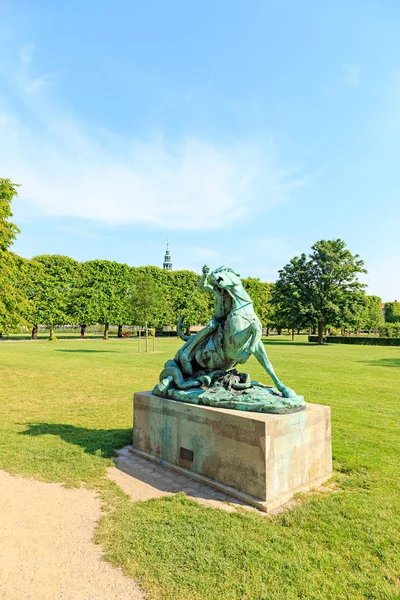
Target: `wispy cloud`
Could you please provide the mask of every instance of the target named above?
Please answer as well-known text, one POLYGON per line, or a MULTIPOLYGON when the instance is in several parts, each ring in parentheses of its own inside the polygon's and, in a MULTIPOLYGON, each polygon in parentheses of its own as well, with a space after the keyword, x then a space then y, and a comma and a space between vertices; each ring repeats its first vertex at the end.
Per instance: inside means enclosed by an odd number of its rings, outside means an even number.
POLYGON ((73 227, 67 226, 62 226, 59 228, 63 231, 66 231, 67 233, 71 233, 78 236, 93 239, 98 237, 98 234, 91 231, 81 229, 73 227))
POLYGON ((305 184, 296 169, 280 166, 274 144, 250 140, 231 140, 227 142, 212 142, 192 134, 173 141, 157 135, 149 141, 117 135, 100 129, 88 131, 88 126, 51 103, 44 92, 38 97, 52 79, 50 75, 34 76, 30 75, 35 45, 29 44, 21 50, 19 71, 17 76, 19 92, 27 95, 24 99, 25 113, 12 112, 0 104, 0 171, 21 184, 20 199, 40 215, 80 218, 115 225, 134 223, 150 224, 171 229, 221 229, 253 212, 265 212, 273 206, 289 199, 292 189, 305 184), (36 93, 34 101, 28 98, 36 93))
POLYGON ((50 73, 35 74, 34 69, 34 61, 35 43, 31 42, 22 46, 19 55, 19 67, 15 76, 15 80, 17 85, 23 93, 28 95, 41 93, 43 91, 49 86, 54 84, 55 80, 54 74, 50 73))
POLYGON ((218 262, 217 260, 221 255, 219 251, 211 248, 204 248, 195 246, 183 245, 178 244, 171 247, 172 258, 175 269, 188 269, 197 271, 204 262, 209 261, 218 262), (174 262, 174 256, 181 258, 179 264, 174 262), (184 262, 182 261, 182 257, 184 257, 184 262))
POLYGON ((361 81, 361 71, 360 66, 348 63, 342 65, 342 69, 345 83, 349 86, 354 87, 360 85, 361 81))

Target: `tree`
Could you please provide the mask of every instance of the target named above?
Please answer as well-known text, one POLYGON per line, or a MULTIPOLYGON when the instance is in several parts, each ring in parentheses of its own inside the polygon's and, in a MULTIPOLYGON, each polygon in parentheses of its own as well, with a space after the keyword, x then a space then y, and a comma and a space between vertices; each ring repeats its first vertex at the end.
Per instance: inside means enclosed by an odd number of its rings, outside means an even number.
POLYGON ((385 322, 390 323, 396 323, 400 322, 400 302, 396 301, 392 302, 389 302, 385 303, 384 315, 385 321, 385 322))
POLYGON ((369 295, 366 298, 366 308, 365 317, 361 326, 370 331, 372 330, 376 330, 384 324, 384 320, 382 310, 382 300, 379 296, 369 295))
POLYGON ((12 217, 11 204, 14 197, 18 195, 17 188, 19 184, 12 183, 10 179, 0 178, 0 251, 7 251, 20 231, 16 225, 9 221, 9 218, 12 217))
POLYGON ((49 340, 55 339, 54 330, 55 325, 72 324, 73 320, 71 313, 71 298, 78 262, 68 256, 58 255, 40 255, 32 259, 31 266, 31 279, 29 295, 31 306, 32 339, 37 339, 38 324, 46 324, 50 330, 49 340))
POLYGON ((265 282, 262 282, 257 278, 250 277, 242 280, 244 288, 248 293, 252 299, 255 311, 261 322, 263 327, 267 328, 267 335, 269 335, 269 330, 273 323, 274 313, 274 307, 272 303, 272 296, 274 284, 265 282))
MULTIPOLYGON (((148 281, 152 281, 157 292, 160 298, 160 302, 152 304, 152 326, 158 327, 175 324, 176 320, 174 312, 174 286, 173 282, 175 273, 155 266, 131 267, 131 277, 133 285, 133 290, 137 291, 136 282, 143 283, 143 278, 148 281)), ((139 318, 138 312, 135 308, 136 299, 133 303, 131 300, 131 307, 133 311, 134 321, 139 318)))
POLYGON ((30 307, 26 293, 29 277, 29 261, 24 259, 9 251, 0 251, 0 337, 4 332, 17 329, 22 325, 28 325, 30 313, 30 307))
POLYGON ((95 279, 91 276, 92 272, 89 263, 84 262, 77 265, 71 291, 70 313, 73 322, 80 325, 80 335, 81 339, 86 338, 86 334, 87 326, 95 324, 99 322, 99 313, 98 306, 96 302, 95 283, 95 279))
POLYGON ((365 286, 358 281, 358 274, 366 272, 363 261, 356 255, 351 254, 343 240, 321 240, 313 245, 309 256, 303 253, 300 257, 293 258, 279 273, 279 278, 275 286, 274 301, 291 314, 298 313, 298 318, 302 323, 312 327, 318 325, 318 343, 322 345, 324 329, 328 326, 340 326, 349 321, 350 314, 359 314, 362 306, 362 297, 365 286))
POLYGON ((145 327, 146 345, 146 352, 148 352, 148 331, 149 325, 156 326, 160 321, 160 312, 165 301, 165 297, 162 295, 161 290, 149 272, 134 272, 134 284, 131 295, 132 309, 132 315, 134 323, 145 327))
POLYGON ((192 271, 184 270, 170 272, 169 284, 170 288, 169 296, 172 312, 172 321, 171 325, 176 325, 180 316, 184 316, 187 331, 189 334, 190 325, 206 324, 212 316, 213 306, 213 297, 209 294, 202 292, 198 287, 200 276, 192 271))
POLYGON ((85 262, 78 270, 78 275, 73 296, 74 301, 72 309, 75 319, 81 324, 81 336, 85 335, 86 324, 99 323, 104 325, 103 339, 108 339, 109 324, 116 324, 121 326, 131 320, 130 297, 131 282, 130 269, 127 265, 107 260, 94 260, 85 262))
POLYGON ((8 179, 0 178, 0 336, 5 331, 27 324, 27 318, 29 307, 24 291, 26 281, 28 261, 17 256, 9 250, 19 231, 16 225, 8 220, 12 217, 11 206, 12 200, 17 194, 18 185, 13 183, 8 179))

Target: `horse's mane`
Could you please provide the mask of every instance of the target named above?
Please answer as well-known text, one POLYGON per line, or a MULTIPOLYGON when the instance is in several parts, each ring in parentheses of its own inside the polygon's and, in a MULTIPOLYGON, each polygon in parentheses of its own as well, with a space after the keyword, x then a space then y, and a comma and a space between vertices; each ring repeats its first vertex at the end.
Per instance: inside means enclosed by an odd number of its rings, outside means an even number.
POLYGON ((216 273, 221 272, 223 271, 232 273, 238 277, 240 278, 240 274, 237 273, 232 269, 228 267, 222 266, 217 268, 212 272, 216 273))
POLYGON ((213 273, 218 273, 225 272, 233 275, 238 278, 239 281, 237 283, 232 289, 225 288, 227 293, 233 298, 237 298, 245 302, 250 301, 251 303, 251 299, 244 288, 241 280, 240 279, 240 274, 237 273, 232 269, 228 267, 222 266, 213 271, 213 273))

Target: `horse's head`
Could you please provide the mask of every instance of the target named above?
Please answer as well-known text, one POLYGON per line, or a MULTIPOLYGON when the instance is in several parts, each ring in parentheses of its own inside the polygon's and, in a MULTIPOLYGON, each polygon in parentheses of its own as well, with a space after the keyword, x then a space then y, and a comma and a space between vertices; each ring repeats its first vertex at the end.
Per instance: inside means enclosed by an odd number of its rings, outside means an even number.
POLYGON ((221 289, 231 290, 235 287, 241 285, 240 275, 234 272, 232 269, 224 267, 219 267, 212 272, 209 276, 209 280, 212 285, 217 287, 221 289))

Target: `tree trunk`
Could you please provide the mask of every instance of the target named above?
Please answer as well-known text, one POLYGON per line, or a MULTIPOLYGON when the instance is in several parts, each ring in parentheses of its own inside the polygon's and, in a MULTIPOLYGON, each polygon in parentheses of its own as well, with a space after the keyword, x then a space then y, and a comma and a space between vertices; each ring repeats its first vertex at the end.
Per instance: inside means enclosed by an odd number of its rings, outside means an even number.
POLYGON ((145 331, 146 345, 145 350, 147 354, 148 351, 149 342, 148 337, 148 324, 146 320, 145 327, 145 331))
POLYGON ((270 329, 269 325, 266 329, 266 336, 268 337, 270 334, 270 329))
POLYGON ((278 327, 277 328, 277 334, 280 335, 282 334, 282 328, 278 327))
POLYGON ((120 324, 118 326, 118 332, 117 336, 118 338, 122 338, 123 336, 123 326, 124 325, 120 324))
POLYGON ((105 323, 103 338, 104 339, 108 339, 109 325, 108 321, 107 323, 105 323))
POLYGON ((293 328, 291 331, 292 339, 293 342, 295 338, 295 332, 293 328))
POLYGON ((300 329, 297 329, 297 335, 300 335, 301 331, 300 329))
POLYGON ((34 324, 32 328, 31 337, 32 340, 37 340, 38 336, 38 325, 36 324, 34 324))
POLYGON ((81 324, 80 329, 80 337, 81 339, 85 339, 86 337, 86 331, 87 325, 83 324, 81 324))
POLYGON ((316 329, 314 326, 311 331, 312 336, 313 335, 316 335, 316 329))
POLYGON ((53 340, 55 339, 54 332, 54 327, 51 325, 50 324, 49 331, 49 340, 53 340))
POLYGON ((322 345, 324 343, 323 332, 324 328, 323 325, 324 325, 322 320, 319 320, 318 323, 318 344, 322 345))

